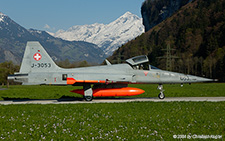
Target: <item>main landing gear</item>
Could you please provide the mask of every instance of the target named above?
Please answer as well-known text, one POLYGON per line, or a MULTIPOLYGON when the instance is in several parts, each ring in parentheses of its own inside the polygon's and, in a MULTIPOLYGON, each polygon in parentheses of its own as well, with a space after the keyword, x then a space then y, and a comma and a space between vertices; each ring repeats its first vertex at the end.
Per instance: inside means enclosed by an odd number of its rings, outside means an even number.
POLYGON ((83 86, 84 90, 84 99, 87 101, 92 101, 93 97, 93 92, 92 88, 90 84, 86 84, 83 86))
POLYGON ((161 91, 160 92, 158 96, 159 99, 164 99, 165 97, 164 93, 162 93, 166 90, 163 89, 163 85, 161 84, 160 83, 157 89, 161 91))
POLYGON ((84 96, 84 99, 87 101, 92 101, 93 97, 91 96, 84 96))

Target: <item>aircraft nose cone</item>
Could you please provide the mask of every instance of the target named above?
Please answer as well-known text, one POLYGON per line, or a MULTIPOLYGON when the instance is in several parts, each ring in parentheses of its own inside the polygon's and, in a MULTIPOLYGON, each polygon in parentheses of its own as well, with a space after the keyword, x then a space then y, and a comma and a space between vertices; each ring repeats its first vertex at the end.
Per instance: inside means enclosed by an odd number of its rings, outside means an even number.
POLYGON ((200 82, 208 82, 213 81, 215 80, 211 79, 195 76, 189 75, 188 76, 191 81, 200 82))

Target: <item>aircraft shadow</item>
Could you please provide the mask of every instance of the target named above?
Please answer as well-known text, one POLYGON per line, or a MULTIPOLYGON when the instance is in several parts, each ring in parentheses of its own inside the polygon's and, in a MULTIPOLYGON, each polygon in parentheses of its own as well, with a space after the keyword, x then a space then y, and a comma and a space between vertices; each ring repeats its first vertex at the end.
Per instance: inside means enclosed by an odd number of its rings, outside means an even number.
MULTIPOLYGON (((20 98, 6 97, 2 97, 4 101, 22 102, 37 101, 41 101, 56 100, 58 102, 76 101, 85 101, 85 99, 80 97, 79 97, 63 96, 58 99, 36 99, 24 98, 20 98)), ((126 100, 141 99, 159 99, 156 97, 96 97, 92 100, 126 100)))
POLYGON ((63 102, 64 100, 64 102, 69 101, 82 101, 85 99, 78 97, 73 97, 67 96, 63 96, 58 99, 36 99, 24 98, 20 98, 6 97, 2 97, 4 101, 8 101, 19 102, 34 101, 42 101, 55 100, 59 102, 63 102))

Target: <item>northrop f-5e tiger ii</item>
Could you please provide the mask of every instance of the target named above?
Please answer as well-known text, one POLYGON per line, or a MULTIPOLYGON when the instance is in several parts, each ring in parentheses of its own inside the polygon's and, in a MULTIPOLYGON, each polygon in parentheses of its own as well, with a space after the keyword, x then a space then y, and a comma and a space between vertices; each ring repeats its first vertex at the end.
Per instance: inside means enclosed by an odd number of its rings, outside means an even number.
POLYGON ((70 92, 72 92, 80 94, 84 96, 85 100, 90 101, 95 97, 129 96, 138 95, 143 93, 146 91, 136 88, 128 87, 128 84, 158 84, 159 93, 158 97, 161 99, 165 99, 163 84, 170 83, 190 83, 199 82, 214 81, 210 79, 189 75, 157 69, 151 69, 151 67, 146 68, 142 65, 149 62, 148 57, 144 55, 135 57, 129 59, 123 64, 112 64, 106 60, 107 65, 105 65, 79 68, 67 69, 58 67, 38 41, 28 41, 26 47, 25 52, 19 72, 12 75, 8 76, 8 79, 12 79, 16 82, 22 82, 23 85, 64 85, 83 86, 83 89, 77 89, 70 92))

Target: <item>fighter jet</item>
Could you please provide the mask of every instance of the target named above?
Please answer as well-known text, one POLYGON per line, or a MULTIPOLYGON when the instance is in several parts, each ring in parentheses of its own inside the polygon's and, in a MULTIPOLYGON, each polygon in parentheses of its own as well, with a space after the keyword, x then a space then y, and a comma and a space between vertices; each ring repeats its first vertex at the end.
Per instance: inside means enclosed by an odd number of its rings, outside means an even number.
POLYGON ((83 86, 83 89, 77 89, 70 92, 77 93, 83 95, 86 101, 91 101, 95 97, 129 96, 138 95, 143 93, 146 91, 136 88, 128 87, 128 84, 158 84, 159 93, 158 95, 159 99, 165 99, 163 84, 176 83, 181 83, 179 84, 188 83, 212 81, 214 80, 201 77, 173 72, 157 69, 153 69, 150 65, 146 65, 146 63, 149 63, 148 57, 144 55, 135 57, 129 59, 123 64, 111 64, 107 59, 106 61, 107 65, 105 65, 79 68, 67 69, 58 67, 38 41, 28 41, 26 47, 25 52, 19 72, 12 75, 8 76, 8 80, 13 80, 16 82, 22 82, 23 85, 64 85, 83 86))

